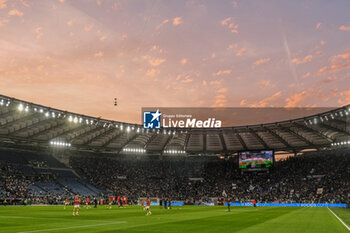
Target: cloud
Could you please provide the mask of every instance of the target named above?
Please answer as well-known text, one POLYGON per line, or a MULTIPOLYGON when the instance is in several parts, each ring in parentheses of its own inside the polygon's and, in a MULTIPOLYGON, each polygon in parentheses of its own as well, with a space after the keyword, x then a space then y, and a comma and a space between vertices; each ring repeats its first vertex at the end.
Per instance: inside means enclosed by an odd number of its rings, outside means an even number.
POLYGON ((326 66, 323 67, 318 70, 317 75, 322 75, 329 72, 330 73, 335 73, 341 71, 341 70, 350 68, 350 50, 348 50, 344 52, 344 53, 333 56, 329 58, 330 65, 326 66))
POLYGON ((181 59, 180 63, 184 65, 185 64, 189 61, 188 60, 187 58, 182 58, 184 59, 181 59))
POLYGON ((7 1, 8 0, 0 0, 0 9, 3 9, 7 7, 7 3, 6 5, 7 1))
POLYGON ((163 49, 162 49, 157 45, 153 45, 150 50, 152 52, 163 53, 164 52, 163 49))
POLYGON ((235 49, 239 46, 236 44, 230 44, 227 49, 228 50, 235 49))
POLYGON ((106 40, 108 38, 106 36, 102 36, 98 39, 101 41, 102 41, 102 42, 106 40))
POLYGON ((147 69, 146 76, 154 77, 152 76, 154 76, 160 73, 161 72, 157 69, 149 69, 148 71, 147 69))
POLYGON ((104 55, 105 54, 101 51, 100 51, 96 53, 95 52, 94 57, 99 58, 103 57, 104 55))
POLYGON ((307 78, 311 76, 311 74, 312 73, 308 72, 306 73, 301 77, 303 78, 307 78))
POLYGON ((302 91, 300 92, 294 93, 289 97, 285 99, 286 103, 285 107, 288 108, 296 107, 297 105, 307 97, 307 93, 306 91, 302 91))
POLYGON ((23 12, 20 11, 16 9, 10 11, 9 10, 8 15, 13 16, 21 16, 19 17, 23 16, 23 12))
POLYGON ((339 30, 344 31, 350 31, 350 26, 347 26, 343 25, 339 27, 339 30))
POLYGON ((64 0, 59 0, 60 3, 64 3, 66 1, 64 0))
POLYGON ((247 101, 247 99, 243 99, 241 100, 239 105, 242 106, 246 105, 247 101))
POLYGON ((268 87, 270 84, 270 80, 266 80, 259 82, 258 86, 259 84, 259 88, 263 89, 264 88, 268 87))
POLYGON ((207 86, 207 81, 205 80, 203 80, 202 83, 203 86, 207 86))
POLYGON ((321 24, 320 22, 316 24, 316 30, 319 30, 322 24, 322 22, 321 24))
POLYGON ((183 22, 181 17, 177 17, 173 18, 173 25, 177 26, 178 25, 182 24, 183 22))
POLYGON ((158 25, 157 25, 155 29, 158 30, 163 27, 163 26, 169 22, 169 21, 170 20, 166 19, 164 20, 158 25))
POLYGON ((235 44, 230 44, 227 48, 227 50, 233 50, 235 52, 236 56, 240 56, 243 55, 243 54, 247 49, 243 47, 242 48, 238 48, 238 44, 234 43, 235 44))
POLYGON ((73 20, 72 19, 68 21, 67 24, 68 26, 72 26, 73 24, 73 20))
POLYGON ((225 107, 227 103, 227 99, 225 95, 223 94, 218 94, 217 96, 216 94, 214 101, 215 101, 213 106, 211 107, 225 107))
POLYGON ((252 64, 257 65, 258 65, 266 63, 270 61, 270 58, 262 58, 257 60, 252 64))
POLYGON ((233 33, 238 33, 238 29, 239 25, 235 23, 232 17, 229 17, 221 21, 221 25, 225 26, 226 27, 233 33))
POLYGON ((231 74, 232 70, 220 70, 215 73, 213 74, 217 76, 228 74, 231 74))
POLYGON ((228 89, 226 88, 220 88, 218 91, 218 93, 226 93, 228 89))
POLYGON ((336 79, 336 77, 328 76, 330 77, 325 78, 327 79, 322 80, 322 83, 327 84, 335 81, 336 79))
POLYGON ((312 55, 308 55, 306 56, 302 59, 300 60, 296 58, 292 59, 291 62, 295 64, 303 64, 311 61, 313 57, 312 55))
POLYGON ((152 59, 148 61, 151 66, 156 67, 160 65, 165 62, 165 59, 155 58, 157 59, 152 59))
POLYGON ((341 97, 338 101, 339 104, 344 106, 345 105, 349 105, 350 103, 350 89, 346 90, 340 93, 340 97, 341 97))
POLYGON ((95 26, 92 24, 88 24, 90 25, 85 25, 84 28, 85 31, 89 31, 95 26))
POLYGON ((271 103, 271 102, 276 101, 279 97, 280 99, 281 93, 281 91, 277 92, 271 96, 268 97, 263 99, 257 103, 255 104, 251 104, 250 107, 263 107, 272 106, 271 103))
POLYGON ((248 50, 246 48, 242 48, 240 49, 236 52, 236 56, 242 56, 245 51, 248 50))
POLYGON ((36 39, 40 40, 42 37, 43 36, 42 29, 41 27, 36 27, 34 31, 35 31, 36 37, 36 39))
POLYGON ((209 85, 220 86, 222 84, 222 80, 212 80, 214 81, 210 81, 209 84, 209 85))
POLYGON ((181 83, 190 83, 194 80, 192 79, 191 79, 188 75, 185 79, 181 80, 181 83))

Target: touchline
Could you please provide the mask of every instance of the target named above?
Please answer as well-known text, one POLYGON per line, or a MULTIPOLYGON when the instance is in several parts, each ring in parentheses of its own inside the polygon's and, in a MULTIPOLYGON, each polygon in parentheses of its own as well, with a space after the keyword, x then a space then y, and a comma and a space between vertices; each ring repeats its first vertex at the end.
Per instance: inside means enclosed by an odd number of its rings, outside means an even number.
POLYGON ((217 120, 214 118, 208 118, 208 119, 204 121, 202 120, 198 120, 195 118, 189 118, 185 120, 172 120, 171 118, 167 119, 165 119, 163 118, 162 124, 163 128, 220 128, 222 124, 222 122, 221 120, 217 120))

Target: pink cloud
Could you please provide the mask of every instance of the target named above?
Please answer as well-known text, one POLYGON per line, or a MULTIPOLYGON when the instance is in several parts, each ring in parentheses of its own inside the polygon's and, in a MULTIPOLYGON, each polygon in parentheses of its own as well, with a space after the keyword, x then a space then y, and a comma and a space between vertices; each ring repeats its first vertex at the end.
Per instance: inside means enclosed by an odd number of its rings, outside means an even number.
POLYGON ((247 101, 247 99, 243 99, 241 100, 239 105, 242 106, 246 105, 247 101))
POLYGON ((99 58, 103 57, 104 55, 105 54, 101 51, 97 52, 94 54, 94 57, 99 58))
POLYGON ((214 101, 214 105, 213 103, 212 107, 225 107, 227 103, 227 99, 225 95, 223 94, 219 94, 215 96, 214 101))
POLYGON ((311 74, 312 73, 308 72, 306 73, 302 76, 303 80, 305 78, 307 78, 311 76, 311 74))
POLYGON ((228 74, 231 74, 232 70, 220 70, 215 73, 213 74, 217 76, 228 74))
POLYGON ((165 59, 155 58, 157 59, 151 59, 149 60, 149 64, 154 67, 156 67, 160 65, 165 62, 165 59))
POLYGON ((220 88, 218 91, 218 93, 226 93, 228 89, 226 88, 220 88))
POLYGON ((316 30, 319 30, 322 24, 320 22, 316 24, 316 30))
POLYGON ((307 95, 308 95, 306 91, 302 91, 300 92, 294 93, 285 100, 286 102, 286 103, 285 107, 288 108, 299 106, 297 105, 304 100, 305 98, 306 100, 307 95))
POLYGON ((336 77, 328 76, 330 77, 325 78, 327 79, 322 80, 322 84, 323 83, 327 84, 335 81, 336 79, 336 77))
POLYGON ((181 17, 175 17, 177 18, 173 18, 173 25, 177 26, 178 25, 182 24, 183 22, 181 17))
POLYGON ((221 21, 221 25, 225 26, 226 27, 233 33, 238 33, 238 29, 239 25, 235 23, 232 17, 229 17, 221 21))
POLYGON ((270 84, 270 80, 265 80, 260 82, 259 81, 259 85, 258 83, 260 89, 263 89, 269 86, 270 84))
POLYGON ((214 81, 210 81, 209 84, 215 86, 220 86, 222 84, 222 80, 212 80, 214 81))
POLYGON ((247 49, 246 48, 242 48, 240 49, 236 52, 236 56, 242 56, 244 52, 246 52, 247 49))
POLYGON ((0 9, 6 8, 7 7, 7 3, 6 5, 7 1, 8 0, 0 0, 0 9))
POLYGON ((187 58, 182 58, 184 59, 181 59, 180 63, 184 65, 185 64, 189 61, 188 60, 187 58))
POLYGON ((252 104, 249 106, 254 107, 262 107, 273 106, 272 103, 273 102, 279 99, 281 95, 281 91, 280 91, 278 92, 277 92, 271 96, 267 97, 263 99, 257 103, 256 104, 252 104))
POLYGON ((343 25, 338 28, 342 31, 350 31, 350 26, 347 26, 343 25))
POLYGON ((41 39, 43 35, 42 28, 40 27, 36 27, 35 29, 36 39, 40 40, 41 39))
POLYGON ((341 97, 338 101, 339 104, 342 105, 349 105, 350 103, 350 89, 349 89, 347 90, 346 90, 340 93, 340 97, 341 97))
POLYGON ((13 16, 21 16, 19 17, 23 16, 23 12, 16 9, 12 9, 14 10, 10 10, 8 13, 8 15, 13 16))
POLYGON ((146 76, 154 77, 152 76, 154 76, 160 73, 161 72, 157 69, 149 69, 148 71, 147 69, 146 76))
POLYGON ((266 63, 270 61, 270 58, 262 58, 257 60, 252 64, 257 65, 258 65, 266 63))
POLYGON ((336 55, 329 58, 330 65, 326 66, 323 67, 318 70, 317 75, 322 75, 329 72, 330 73, 335 73, 341 71, 341 70, 350 68, 350 50, 348 50, 341 54, 336 55))
POLYGON ((292 59, 292 63, 298 64, 302 64, 307 63, 311 61, 313 57, 312 55, 308 55, 306 56, 302 59, 300 60, 296 58, 292 59))
POLYGON ((164 25, 168 23, 169 21, 170 20, 166 19, 164 20, 158 25, 157 25, 155 29, 157 30, 161 29, 164 25))
POLYGON ((181 83, 190 83, 194 80, 192 79, 191 78, 187 76, 185 79, 181 80, 181 83))

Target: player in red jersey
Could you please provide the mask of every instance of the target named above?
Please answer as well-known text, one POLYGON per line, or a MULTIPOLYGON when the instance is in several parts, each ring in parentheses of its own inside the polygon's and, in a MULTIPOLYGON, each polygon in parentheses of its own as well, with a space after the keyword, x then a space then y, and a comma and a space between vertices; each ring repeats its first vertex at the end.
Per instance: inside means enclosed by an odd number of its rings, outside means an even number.
POLYGON ((253 206, 256 208, 257 207, 255 198, 253 201, 253 206))
POLYGON ((148 196, 144 202, 143 200, 143 205, 144 207, 147 211, 146 217, 147 216, 152 214, 150 210, 150 203, 151 203, 149 198, 148 196), (144 204, 146 201, 146 207, 144 204))
POLYGON ((79 198, 79 194, 77 193, 74 200, 73 216, 79 216, 80 202, 79 198))
POLYGON ((85 207, 87 208, 91 207, 89 206, 90 202, 90 199, 91 198, 87 197, 85 203, 85 207))

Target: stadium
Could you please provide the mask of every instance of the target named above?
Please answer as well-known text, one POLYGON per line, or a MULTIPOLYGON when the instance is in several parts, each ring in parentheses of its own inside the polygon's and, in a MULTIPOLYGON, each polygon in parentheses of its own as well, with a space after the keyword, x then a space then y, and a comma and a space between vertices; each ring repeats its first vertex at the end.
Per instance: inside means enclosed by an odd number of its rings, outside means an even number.
POLYGON ((173 1, 36 1, 0 1, 0 232, 23 233, 46 232, 321 232, 350 232, 350 99, 349 66, 350 58, 347 19, 341 16, 350 6, 348 2, 328 3, 329 23, 318 19, 324 15, 319 2, 294 3, 266 1, 263 5, 257 1, 173 1), (298 9, 293 16, 290 9, 298 9))

